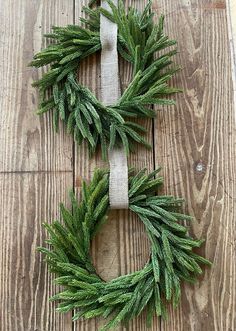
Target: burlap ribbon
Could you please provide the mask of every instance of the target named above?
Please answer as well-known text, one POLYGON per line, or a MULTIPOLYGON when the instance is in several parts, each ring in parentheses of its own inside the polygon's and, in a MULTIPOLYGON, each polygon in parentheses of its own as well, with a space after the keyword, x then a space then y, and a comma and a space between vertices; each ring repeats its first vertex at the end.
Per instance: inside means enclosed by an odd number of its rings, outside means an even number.
MULTIPOLYGON (((118 66, 117 39, 117 25, 106 18, 105 16, 101 15, 100 28, 100 37, 102 46, 101 59, 101 94, 102 100, 105 105, 112 105, 117 101, 120 95, 120 90, 118 66)), ((123 147, 115 147, 114 149, 109 151, 110 174, 109 187, 109 193, 110 207, 113 209, 128 209, 128 174, 127 157, 123 147)), ((111 10, 109 6, 105 1, 102 1, 101 6, 107 10, 111 10)), ((116 6, 118 2, 117 0, 112 0, 116 6)))

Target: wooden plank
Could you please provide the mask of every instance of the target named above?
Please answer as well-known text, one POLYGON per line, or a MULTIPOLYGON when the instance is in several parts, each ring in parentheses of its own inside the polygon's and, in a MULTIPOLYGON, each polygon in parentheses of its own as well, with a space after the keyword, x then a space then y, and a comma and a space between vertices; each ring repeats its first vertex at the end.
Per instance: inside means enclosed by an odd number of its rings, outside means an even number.
POLYGON ((235 260, 233 239, 235 216, 235 122, 233 107, 233 91, 231 74, 229 46, 227 28, 225 3, 221 1, 221 6, 215 1, 164 1, 155 1, 154 6, 158 12, 163 12, 166 16, 166 29, 169 35, 178 40, 179 48, 179 53, 176 60, 184 69, 173 79, 173 84, 183 87, 184 91, 182 95, 177 96, 177 105, 174 109, 168 108, 159 112, 155 125, 155 134, 156 162, 162 164, 165 181, 165 192, 172 193, 186 198, 186 210, 196 218, 190 227, 190 231, 197 237, 205 237, 206 243, 200 252, 213 262, 213 267, 205 270, 200 280, 193 286, 184 286, 181 305, 179 309, 175 310, 170 309, 170 316, 168 322, 162 322, 162 330, 192 330, 196 331, 205 330, 235 330, 235 260))
POLYGON ((48 272, 40 254, 36 252, 36 247, 42 244, 45 234, 42 228, 42 222, 55 218, 58 214, 58 201, 66 201, 68 187, 72 187, 72 139, 65 134, 63 129, 58 135, 53 132, 51 115, 46 115, 40 118, 34 114, 38 103, 38 93, 31 86, 32 81, 38 77, 38 70, 27 67, 34 53, 44 47, 43 33, 48 32, 52 24, 65 24, 73 19, 73 1, 58 0, 48 1, 13 0, 5 1, 0 0, 1 14, 1 41, 0 48, 1 74, 0 87, 1 93, 0 142, 0 177, 1 199, 0 218, 1 248, 0 261, 1 265, 0 278, 0 292, 1 296, 0 311, 0 329, 14 331, 37 330, 52 331, 71 330, 71 316, 63 316, 55 312, 54 305, 48 302, 48 297, 55 292, 51 276, 48 272))
POLYGON ((71 173, 56 173, 16 173, 0 174, 0 178, 1 196, 0 201, 1 219, 0 232, 1 248, 0 261, 1 265, 0 278, 0 293, 1 297, 0 308, 0 329, 12 331, 38 330, 51 331, 62 331, 71 329, 71 318, 70 314, 66 315, 58 314, 55 309, 56 303, 49 303, 49 296, 56 292, 51 275, 48 271, 40 253, 36 251, 36 247, 43 245, 46 237, 45 231, 42 225, 43 221, 55 219, 59 216, 59 205, 60 201, 66 201, 67 196, 68 186, 72 186, 72 178, 71 173))
POLYGON ((33 69, 27 66, 32 59, 33 55, 46 45, 45 37, 43 39, 43 34, 49 31, 52 25, 63 25, 73 20, 73 1, 60 0, 58 1, 54 0, 49 2, 45 0, 34 2, 27 0, 17 1, 13 0, 7 1, 0 0, 1 8, 1 41, 0 48, 1 70, 0 90, 1 92, 0 105, 1 109, 0 128, 1 153, 0 164, 0 170, 5 172, 14 171, 71 170, 71 164, 72 146, 71 139, 61 127, 60 134, 56 134, 53 130, 51 116, 47 114, 41 117, 35 115, 38 103, 38 93, 31 85, 42 73, 37 69, 33 69))
MULTIPOLYGON (((235 269, 233 255, 233 223, 235 211, 235 152, 233 148, 235 141, 230 60, 227 35, 225 1, 160 1, 153 3, 155 10, 166 13, 168 33, 179 41, 180 51, 176 61, 185 68, 173 81, 185 89, 184 95, 177 97, 178 104, 174 110, 169 108, 160 112, 155 125, 156 163, 162 163, 166 180, 165 191, 187 197, 187 210, 197 218, 190 230, 198 237, 204 237, 208 240, 201 252, 215 262, 212 270, 206 270, 201 280, 194 287, 185 285, 181 307, 175 311, 170 310, 170 320, 162 324, 162 330, 234 330, 235 292, 235 269)), ((53 305, 48 303, 48 297, 55 289, 39 254, 35 254, 35 248, 42 243, 45 235, 41 227, 41 220, 50 219, 58 215, 58 202, 66 200, 67 189, 72 185, 72 142, 62 129, 58 135, 52 132, 51 116, 37 118, 32 111, 37 105, 37 94, 30 86, 38 71, 26 67, 34 52, 41 48, 42 32, 46 32, 51 24, 64 24, 73 20, 73 2, 68 3, 64 0, 34 3, 27 0, 5 2, 1 1, 1 41, 0 49, 2 66, 0 135, 1 147, 0 173, 1 201, 0 205, 1 265, 0 280, 1 308, 0 323, 2 330, 71 330, 71 320, 69 315, 65 316, 56 313, 53 305)), ((95 263, 101 276, 107 279, 141 268, 148 257, 149 249, 144 230, 140 222, 132 215, 120 211, 111 213, 109 221, 93 244, 92 249, 95 263)), ((100 154, 89 160, 86 145, 75 152, 75 172, 74 183, 79 194, 81 178, 90 179, 95 166, 103 166, 100 154)), ((86 60, 82 67, 80 80, 99 95, 99 55, 86 60)), ((130 164, 138 167, 147 166, 150 170, 154 166, 152 153, 139 148, 136 155, 130 157, 130 164)), ((92 320, 74 325, 73 330, 96 330, 102 321, 92 320)), ((122 87, 128 84, 132 72, 121 60, 122 87)), ((129 330, 146 330, 143 315, 131 323, 129 330)), ((144 0, 125 2, 143 8, 144 0)), ((75 3, 76 17, 80 16, 81 4, 75 3)), ((155 320, 152 330, 159 330, 159 321, 155 320)), ((150 130, 150 141, 152 141, 152 124, 148 121, 147 126, 150 130)))
MULTIPOLYGON (((109 221, 104 226, 100 233, 95 239, 92 246, 92 252, 95 264, 99 274, 107 281, 119 275, 129 273, 142 268, 149 257, 149 244, 143 227, 141 223, 133 214, 122 211, 111 211, 109 214, 109 221)), ((109 166, 101 161, 101 154, 99 153, 91 159, 89 159, 86 146, 80 148, 76 149, 75 162, 75 182, 76 190, 80 193, 81 182, 81 178, 87 179, 91 178, 95 167, 109 166)), ((82 65, 79 72, 79 78, 82 83, 89 87, 95 92, 97 96, 100 96, 100 84, 99 80, 100 70, 100 56, 96 55, 86 60, 82 65)), ((146 166, 149 170, 154 168, 153 159, 153 152, 145 150, 143 147, 137 147, 137 153, 129 158, 129 164, 140 169, 146 166)), ((73 330, 98 330, 99 326, 105 323, 103 320, 89 320, 91 321, 77 322, 73 330)), ((128 85, 131 77, 131 69, 124 61, 120 61, 120 68, 121 80, 123 89, 128 85)), ((146 330, 145 317, 143 313, 141 316, 133 321, 130 325, 129 330, 146 330)), ((125 2, 126 6, 134 6, 142 10, 147 2, 142 0, 135 1, 130 0, 125 2)), ((86 0, 81 2, 75 2, 75 12, 76 22, 81 15, 82 6, 87 4, 86 0)), ((152 142, 152 122, 148 121, 146 124, 149 134, 149 141, 152 142)), ((159 322, 156 318, 150 330, 159 331, 159 322)), ((121 331, 121 327, 116 329, 121 331)))
POLYGON ((234 93, 234 107, 236 103, 236 5, 235 1, 231 0, 226 0, 227 17, 228 25, 228 32, 230 45, 231 53, 231 62, 233 83, 234 93))

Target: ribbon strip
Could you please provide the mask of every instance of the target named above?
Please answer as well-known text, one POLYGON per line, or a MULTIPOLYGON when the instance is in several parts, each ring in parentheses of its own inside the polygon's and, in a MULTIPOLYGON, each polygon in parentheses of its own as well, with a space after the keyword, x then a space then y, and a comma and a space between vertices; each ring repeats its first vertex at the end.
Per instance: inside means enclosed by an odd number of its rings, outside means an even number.
MULTIPOLYGON (((103 15, 101 15, 100 22, 100 38, 102 46, 101 59, 101 94, 102 100, 105 105, 112 105, 118 100, 120 96, 119 75, 117 45, 117 25, 109 20, 103 15)), ((121 148, 115 147, 114 149, 109 151, 110 174, 109 183, 109 195, 110 207, 113 209, 127 209, 129 204, 128 197, 128 174, 127 157, 123 147, 121 148)), ((105 10, 112 11, 106 1, 102 1, 101 5, 105 10)), ((117 6, 118 0, 113 0, 114 4, 117 6)))

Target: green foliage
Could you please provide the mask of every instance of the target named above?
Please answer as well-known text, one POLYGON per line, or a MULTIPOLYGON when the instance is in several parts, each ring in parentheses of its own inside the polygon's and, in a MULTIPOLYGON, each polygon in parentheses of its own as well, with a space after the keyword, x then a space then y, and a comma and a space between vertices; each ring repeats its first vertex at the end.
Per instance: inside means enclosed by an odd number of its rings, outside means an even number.
POLYGON ((97 274, 92 262, 89 249, 91 240, 105 221, 109 206, 108 192, 109 180, 109 173, 105 170, 97 169, 90 184, 83 183, 81 203, 78 203, 73 193, 71 195, 72 211, 67 210, 61 203, 61 214, 63 223, 55 221, 51 224, 44 224, 51 238, 47 242, 51 248, 38 248, 45 256, 51 271, 57 275, 55 283, 63 286, 64 290, 51 298, 60 302, 57 309, 60 313, 75 310, 73 320, 80 318, 92 318, 96 316, 102 316, 110 319, 102 330, 112 329, 120 323, 126 323, 139 314, 147 307, 147 322, 150 326, 151 318, 154 313, 165 318, 167 302, 172 302, 175 308, 180 300, 181 290, 180 285, 183 280, 192 283, 202 271, 200 264, 210 265, 209 261, 193 252, 194 247, 200 247, 203 241, 194 239, 187 234, 187 228, 179 222, 190 221, 192 217, 179 213, 183 200, 171 196, 155 195, 155 193, 162 184, 163 180, 161 177, 154 178, 160 169, 146 175, 146 169, 134 174, 130 170, 129 177, 129 186, 130 210, 137 214, 144 225, 150 242, 151 250, 150 258, 142 270, 116 278, 106 283, 97 274))
MULTIPOLYGON (((69 133, 73 135, 76 142, 80 144, 83 140, 87 141, 91 154, 95 151, 100 144, 103 148, 104 159, 107 153, 107 149, 117 144, 123 144, 128 154, 135 142, 150 147, 143 137, 145 130, 142 126, 137 126, 131 119, 143 117, 151 118, 155 116, 155 112, 147 105, 171 105, 175 103, 167 96, 181 90, 169 87, 168 82, 178 69, 170 66, 172 62, 172 57, 176 54, 176 50, 165 50, 177 43, 163 33, 163 16, 160 17, 158 22, 154 24, 150 1, 142 13, 131 7, 127 13, 121 0, 117 9, 111 1, 107 0, 113 12, 108 12, 102 8, 84 8, 88 18, 81 18, 82 25, 69 25, 65 27, 53 27, 53 32, 45 36, 54 41, 45 49, 35 55, 31 65, 37 67, 50 65, 49 69, 38 81, 34 82, 34 86, 39 87, 41 99, 38 115, 53 110, 54 126, 58 130, 59 119, 65 122, 69 133), (105 107, 90 90, 78 83, 77 78, 79 74, 78 69, 81 61, 88 56, 97 52, 101 49, 100 36, 100 17, 101 13, 118 25, 118 49, 120 56, 133 65, 133 77, 129 85, 115 105, 105 107)), ((92 0, 91 5, 96 2, 92 0)))

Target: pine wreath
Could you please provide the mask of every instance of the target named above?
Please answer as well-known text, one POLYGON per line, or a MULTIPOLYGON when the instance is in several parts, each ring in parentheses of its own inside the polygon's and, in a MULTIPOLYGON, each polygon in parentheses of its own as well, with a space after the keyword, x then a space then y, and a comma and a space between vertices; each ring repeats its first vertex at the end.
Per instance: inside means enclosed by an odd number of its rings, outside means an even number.
POLYGON ((151 0, 142 13, 131 7, 126 14, 123 1, 119 1, 119 7, 115 7, 111 0, 107 0, 112 10, 112 14, 100 7, 93 9, 85 7, 84 10, 88 17, 86 19, 81 18, 82 25, 69 25, 65 27, 53 27, 53 33, 45 35, 55 42, 34 56, 31 65, 37 67, 50 65, 50 69, 37 81, 32 84, 40 89, 41 99, 38 115, 53 109, 54 126, 57 131, 60 119, 65 122, 68 132, 73 134, 75 140, 79 145, 84 139, 88 144, 90 153, 94 153, 98 146, 101 145, 103 158, 106 158, 108 148, 112 149, 114 145, 123 144, 127 153, 134 150, 135 142, 150 147, 142 135, 147 131, 144 127, 134 122, 134 119, 142 117, 151 118, 155 116, 154 110, 150 109, 149 105, 171 105, 175 102, 167 97, 169 95, 178 92, 178 88, 170 87, 167 83, 179 68, 175 66, 171 67, 173 57, 176 53, 176 49, 164 50, 176 44, 176 40, 172 40, 162 32, 164 19, 162 15, 157 23, 153 23, 153 14, 151 10, 151 0), (85 58, 101 50, 100 33, 100 17, 101 13, 117 24, 118 28, 118 52, 123 59, 132 64, 133 72, 133 77, 129 85, 115 105, 107 106, 103 105, 89 89, 78 82, 77 77, 80 62, 85 58))
POLYGON ((131 169, 129 173, 129 209, 136 214, 144 225, 150 242, 151 251, 149 260, 142 270, 116 278, 108 282, 101 279, 94 268, 90 254, 90 242, 99 230, 102 224, 106 221, 109 208, 108 188, 109 184, 109 171, 97 169, 89 185, 83 182, 81 203, 78 203, 73 193, 71 193, 72 211, 67 210, 61 203, 61 213, 64 224, 56 221, 51 224, 44 224, 50 235, 48 242, 50 249, 40 248, 41 252, 45 254, 51 272, 56 273, 55 284, 64 285, 65 289, 50 299, 60 301, 57 311, 62 312, 76 310, 72 320, 83 318, 87 319, 99 316, 109 318, 109 322, 102 328, 103 331, 114 328, 120 323, 125 324, 147 308, 147 325, 151 324, 153 314, 166 318, 166 306, 169 301, 176 307, 180 298, 182 281, 193 283, 202 271, 199 264, 211 265, 209 261, 193 252, 193 248, 201 246, 203 240, 196 240, 187 234, 187 227, 181 224, 182 221, 190 221, 192 217, 179 213, 183 200, 172 196, 154 195, 164 181, 161 177, 155 178, 160 169, 147 174, 145 168, 136 174, 131 169))

